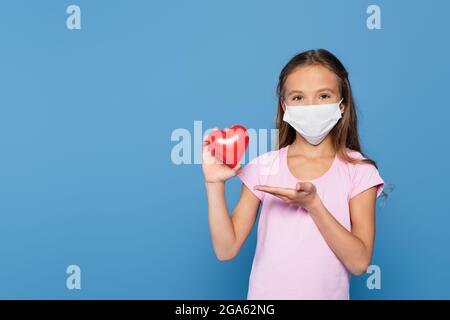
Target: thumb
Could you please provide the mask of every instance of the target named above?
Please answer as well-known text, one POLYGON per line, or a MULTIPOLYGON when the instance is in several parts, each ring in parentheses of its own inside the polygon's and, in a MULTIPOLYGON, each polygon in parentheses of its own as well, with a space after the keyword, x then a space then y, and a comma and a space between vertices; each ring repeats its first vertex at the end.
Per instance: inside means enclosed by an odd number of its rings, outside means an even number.
POLYGON ((237 175, 241 170, 241 165, 239 164, 235 167, 231 169, 233 170, 235 175, 237 175))
POLYGON ((296 185, 296 191, 301 192, 299 191, 306 192, 311 192, 313 187, 313 185, 309 182, 298 182, 296 185))
POLYGON ((302 182, 297 184, 300 184, 300 188, 296 190, 308 193, 314 192, 315 191, 315 187, 313 183, 309 182, 302 182))

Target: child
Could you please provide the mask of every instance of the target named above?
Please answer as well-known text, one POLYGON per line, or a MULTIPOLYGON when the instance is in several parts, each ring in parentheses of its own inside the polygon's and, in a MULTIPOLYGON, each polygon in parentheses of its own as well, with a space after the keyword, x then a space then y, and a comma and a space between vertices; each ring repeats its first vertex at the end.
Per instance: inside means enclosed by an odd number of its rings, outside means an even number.
POLYGON ((205 140, 203 151, 203 170, 207 192, 209 224, 214 250, 219 260, 224 261, 234 258, 254 225, 260 205, 262 205, 258 227, 257 244, 250 277, 247 299, 349 299, 349 288, 350 274, 361 275, 365 272, 371 261, 375 232, 375 201, 384 188, 384 182, 380 176, 375 162, 367 158, 361 151, 358 135, 355 105, 346 69, 332 53, 321 49, 307 51, 294 56, 281 71, 277 88, 278 102, 276 126, 279 131, 278 149, 264 154, 252 160, 241 169, 239 165, 232 169, 214 158, 205 140), (225 180, 237 175, 243 182, 239 201, 230 215, 226 205, 225 192, 225 180))

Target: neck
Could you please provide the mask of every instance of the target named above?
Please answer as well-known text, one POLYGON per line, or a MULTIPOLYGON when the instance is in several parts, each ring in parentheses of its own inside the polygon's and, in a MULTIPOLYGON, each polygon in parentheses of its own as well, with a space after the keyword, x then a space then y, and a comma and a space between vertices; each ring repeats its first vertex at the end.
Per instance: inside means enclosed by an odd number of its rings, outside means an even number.
POLYGON ((289 148, 291 149, 291 155, 303 155, 312 158, 318 158, 323 157, 334 156, 336 153, 332 144, 331 134, 326 137, 319 145, 313 145, 307 142, 300 134, 296 133, 296 138, 289 148))

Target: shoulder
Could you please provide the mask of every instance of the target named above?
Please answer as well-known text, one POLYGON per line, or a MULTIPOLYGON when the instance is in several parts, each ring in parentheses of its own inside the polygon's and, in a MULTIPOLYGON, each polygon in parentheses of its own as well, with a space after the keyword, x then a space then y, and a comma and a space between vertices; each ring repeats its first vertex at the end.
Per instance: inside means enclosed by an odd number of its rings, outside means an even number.
MULTIPOLYGON (((373 163, 367 162, 362 162, 361 161, 354 163, 347 163, 347 167, 350 175, 351 189, 349 196, 349 200, 357 194, 363 191, 372 186, 377 186, 377 197, 380 195, 384 187, 384 181, 379 172, 377 168, 373 163)), ((347 148, 346 151, 348 156, 353 159, 357 160, 361 160, 368 159, 360 151, 352 150, 347 148)))
POLYGON ((359 151, 347 148, 345 148, 344 151, 349 158, 357 161, 352 162, 344 161, 348 166, 352 167, 356 167, 365 166, 365 167, 370 166, 375 167, 374 165, 368 162, 362 161, 360 160, 364 160, 369 159, 365 156, 359 151))
POLYGON ((346 150, 344 150, 348 157, 357 161, 351 162, 346 161, 341 159, 341 163, 343 163, 343 166, 346 167, 350 175, 352 176, 356 174, 365 173, 377 172, 378 170, 373 163, 368 162, 364 161, 360 161, 362 160, 369 159, 365 156, 359 151, 347 148, 344 149, 346 150))
POLYGON ((344 150, 347 155, 351 158, 357 160, 362 160, 367 158, 360 152, 359 151, 347 148, 344 149, 344 150))
POLYGON ((248 164, 256 164, 263 165, 273 161, 279 158, 280 154, 286 150, 286 148, 280 148, 282 149, 273 150, 266 152, 260 155, 255 157, 248 162, 248 164))
POLYGON ((378 176, 379 174, 378 168, 371 162, 361 161, 369 158, 364 156, 361 152, 354 150, 346 148, 347 155, 351 158, 355 160, 360 160, 355 162, 344 162, 347 169, 352 179, 358 179, 358 177, 369 177, 378 176))
POLYGON ((254 157, 249 156, 250 161, 244 165, 241 171, 242 175, 252 174, 260 176, 265 176, 274 175, 278 173, 280 168, 282 168, 282 159, 284 159, 283 154, 286 150, 284 147, 280 149, 274 150, 266 152, 258 156, 254 157))

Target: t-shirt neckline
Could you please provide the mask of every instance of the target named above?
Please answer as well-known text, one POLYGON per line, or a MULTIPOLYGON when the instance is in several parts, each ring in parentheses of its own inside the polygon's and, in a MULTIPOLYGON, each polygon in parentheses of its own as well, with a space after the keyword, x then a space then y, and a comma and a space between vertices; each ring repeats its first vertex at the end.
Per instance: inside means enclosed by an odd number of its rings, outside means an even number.
POLYGON ((285 148, 283 157, 283 161, 282 161, 288 174, 291 178, 293 180, 297 182, 316 182, 322 180, 331 174, 338 160, 338 155, 337 152, 330 166, 325 173, 320 176, 313 179, 307 180, 302 180, 295 177, 289 168, 288 163, 288 149, 290 145, 287 145, 285 148))

